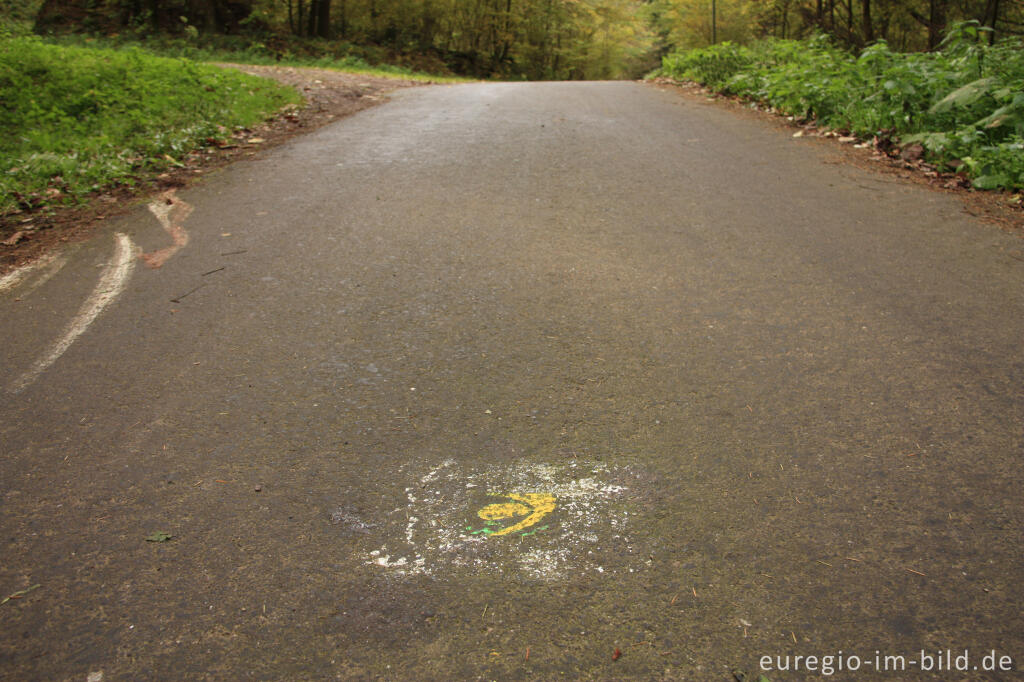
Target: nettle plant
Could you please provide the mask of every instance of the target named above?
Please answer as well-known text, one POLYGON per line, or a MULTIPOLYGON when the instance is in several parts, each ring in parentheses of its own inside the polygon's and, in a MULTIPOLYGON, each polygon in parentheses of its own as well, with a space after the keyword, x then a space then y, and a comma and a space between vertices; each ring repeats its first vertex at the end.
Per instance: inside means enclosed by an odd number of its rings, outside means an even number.
POLYGON ((972 176, 975 187, 986 189, 1024 187, 1024 45, 1019 41, 1004 41, 994 46, 985 45, 979 38, 985 30, 973 21, 957 27, 947 38, 943 55, 963 82, 933 103, 928 111, 930 119, 925 130, 906 138, 906 142, 920 142, 936 158, 951 163, 960 160, 972 176))
POLYGON ((767 40, 748 47, 725 44, 665 57, 662 71, 671 76, 694 80, 717 90, 746 97, 803 120, 814 120, 820 126, 868 137, 878 135, 924 145, 932 161, 965 171, 979 189, 1024 188, 1024 44, 1018 39, 987 45, 987 30, 976 22, 964 22, 953 27, 937 53, 898 53, 879 41, 855 56, 835 46, 824 35, 807 40, 767 40))

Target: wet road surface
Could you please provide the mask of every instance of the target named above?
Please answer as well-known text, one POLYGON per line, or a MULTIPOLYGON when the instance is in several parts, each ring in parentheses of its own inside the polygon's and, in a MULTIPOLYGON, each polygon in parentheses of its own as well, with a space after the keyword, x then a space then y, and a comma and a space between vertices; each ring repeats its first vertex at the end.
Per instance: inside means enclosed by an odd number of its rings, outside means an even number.
POLYGON ((9 679, 316 679, 732 679, 734 670, 777 679, 809 679, 824 670, 777 673, 785 655, 855 657, 867 679, 891 656, 907 657, 886 679, 1004 679, 980 671, 989 652, 1024 662, 1021 462, 1024 446, 1024 263, 1012 256, 1021 241, 967 216, 955 199, 836 162, 827 146, 686 96, 634 83, 536 83, 420 88, 162 198, 109 226, 99 237, 7 282, 0 298, 1 593, 18 596, 0 605, 0 678, 9 679), (933 654, 949 649, 979 670, 938 674, 933 654))

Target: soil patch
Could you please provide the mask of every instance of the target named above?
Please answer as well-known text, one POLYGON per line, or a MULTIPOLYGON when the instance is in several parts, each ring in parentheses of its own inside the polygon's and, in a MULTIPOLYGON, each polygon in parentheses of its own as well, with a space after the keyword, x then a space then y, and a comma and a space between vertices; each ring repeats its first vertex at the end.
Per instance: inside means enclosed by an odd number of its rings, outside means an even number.
POLYGON ((61 243, 86 239, 104 219, 124 213, 140 199, 166 189, 185 187, 197 181, 207 172, 241 158, 255 155, 260 150, 276 146, 297 135, 314 130, 333 121, 386 101, 388 92, 397 89, 428 84, 423 82, 377 77, 320 69, 296 67, 243 65, 222 63, 217 65, 276 80, 299 90, 306 100, 306 106, 287 109, 260 125, 236 131, 225 144, 215 144, 195 150, 179 160, 181 165, 165 172, 141 174, 133 187, 123 186, 110 187, 76 206, 47 207, 0 217, 0 274, 32 260, 61 243))

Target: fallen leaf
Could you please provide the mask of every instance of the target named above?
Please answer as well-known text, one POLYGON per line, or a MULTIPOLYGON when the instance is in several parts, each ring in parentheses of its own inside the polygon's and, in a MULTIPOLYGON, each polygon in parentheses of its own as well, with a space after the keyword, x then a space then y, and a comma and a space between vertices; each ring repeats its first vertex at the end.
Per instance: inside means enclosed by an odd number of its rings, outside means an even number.
POLYGON ((7 239, 2 242, 2 244, 8 246, 12 246, 16 244, 24 238, 26 233, 23 231, 17 231, 7 239))
POLYGON ((920 143, 913 143, 903 148, 900 152, 901 158, 906 161, 919 161, 924 155, 925 149, 920 143))
POLYGON ((156 542, 161 543, 170 541, 174 536, 165 532, 157 531, 144 539, 148 542, 156 542))

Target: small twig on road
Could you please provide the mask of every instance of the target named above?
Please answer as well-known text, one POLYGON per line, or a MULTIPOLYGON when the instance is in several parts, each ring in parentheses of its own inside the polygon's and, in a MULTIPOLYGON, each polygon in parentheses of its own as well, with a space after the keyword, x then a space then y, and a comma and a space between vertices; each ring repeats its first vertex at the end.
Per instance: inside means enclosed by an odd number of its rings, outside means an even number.
POLYGON ((23 597, 30 592, 40 587, 40 584, 35 584, 23 590, 18 591, 11 594, 5 597, 0 601, 0 606, 12 600, 19 599, 23 597))
POLYGON ((199 290, 207 285, 204 283, 175 298, 170 299, 170 302, 176 303, 180 303, 184 298, 199 290))
POLYGON ((203 272, 201 276, 205 277, 206 276, 226 269, 226 266, 223 266, 216 269, 207 272, 203 272))
POLYGON ((923 577, 927 577, 926 574, 916 570, 910 568, 904 567, 904 570, 923 577))

